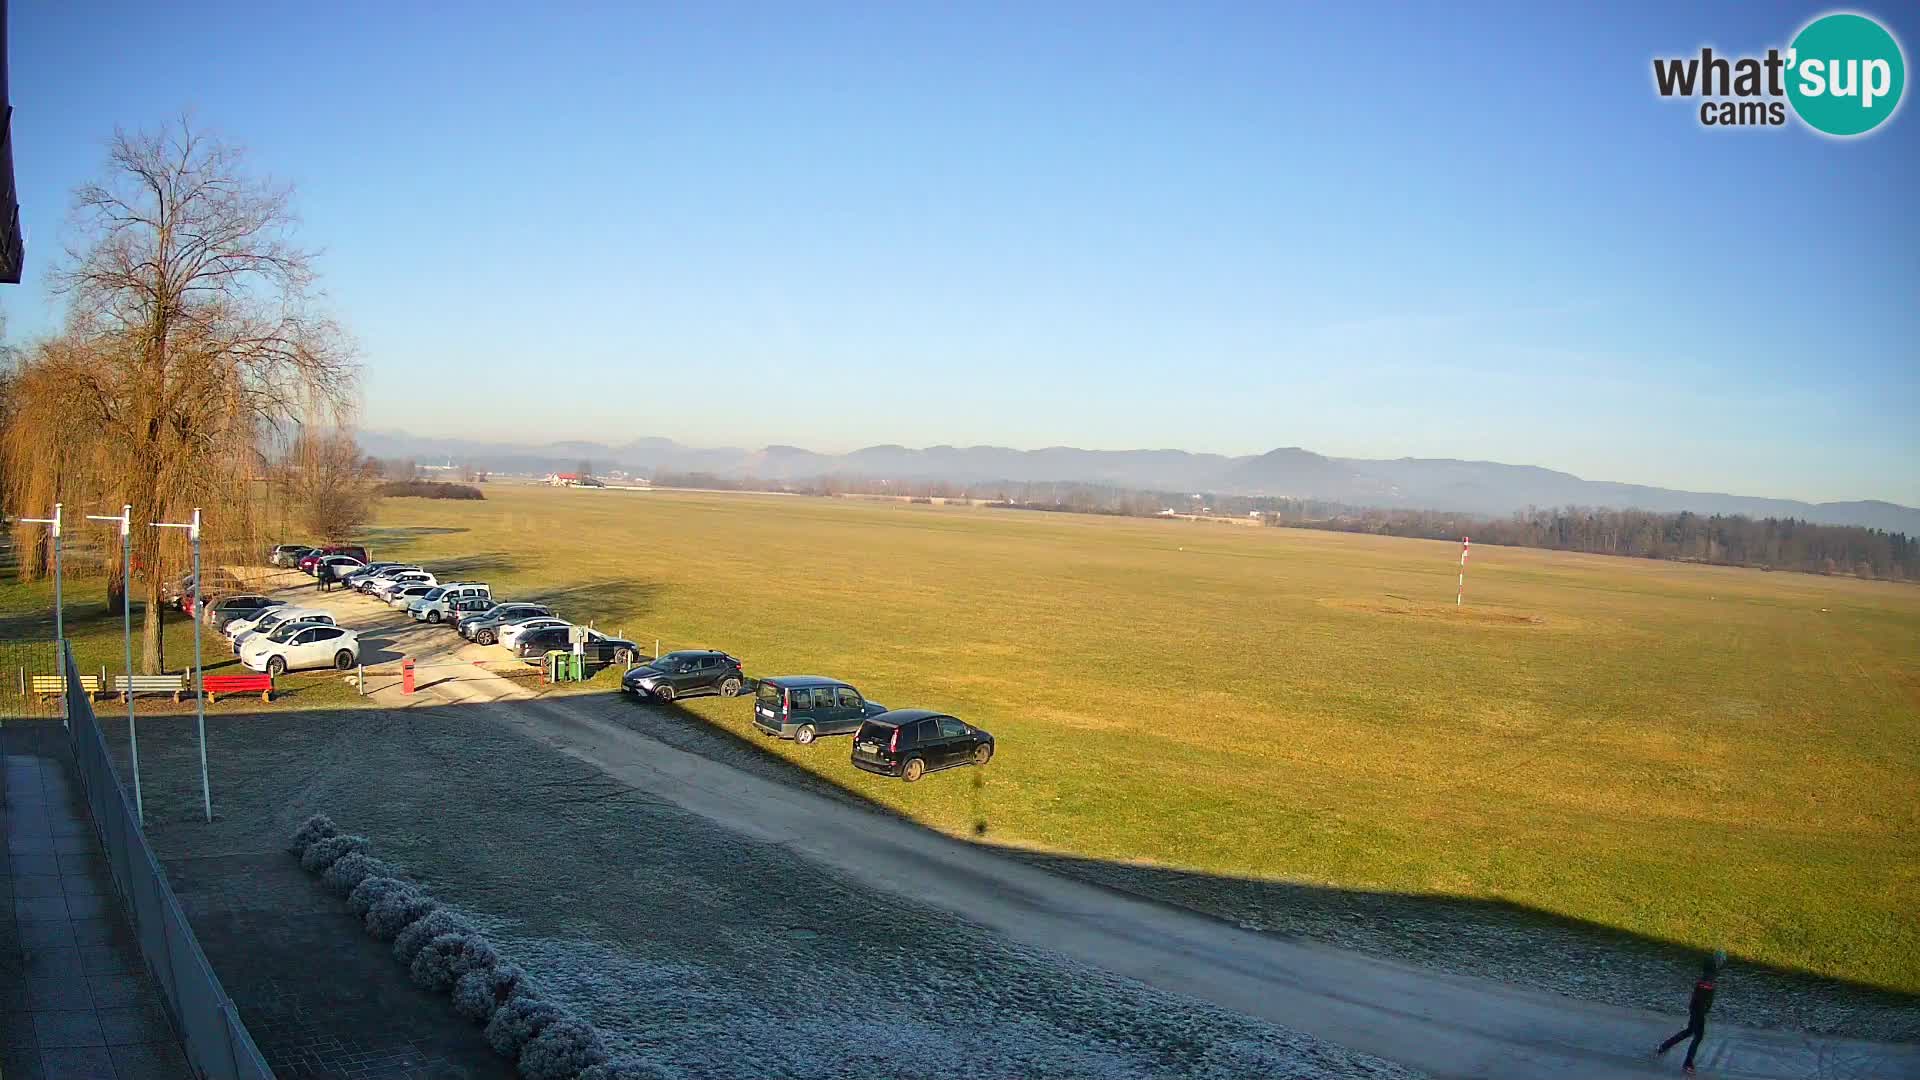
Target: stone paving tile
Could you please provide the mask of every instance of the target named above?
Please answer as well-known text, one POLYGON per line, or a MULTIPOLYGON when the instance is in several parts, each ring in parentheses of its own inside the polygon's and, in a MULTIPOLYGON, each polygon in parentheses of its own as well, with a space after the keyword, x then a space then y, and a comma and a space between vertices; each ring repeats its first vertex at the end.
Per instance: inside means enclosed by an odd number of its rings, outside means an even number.
POLYGON ((65 730, 53 722, 0 726, 0 891, 0 1077, 11 1080, 187 1080, 194 1074, 182 1053, 161 998, 146 972, 116 892, 77 779, 72 776, 65 730))

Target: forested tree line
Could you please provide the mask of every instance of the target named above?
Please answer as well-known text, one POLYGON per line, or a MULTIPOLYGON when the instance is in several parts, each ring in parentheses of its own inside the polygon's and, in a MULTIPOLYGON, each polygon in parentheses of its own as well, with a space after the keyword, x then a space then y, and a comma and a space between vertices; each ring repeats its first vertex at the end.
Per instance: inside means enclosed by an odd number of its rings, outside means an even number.
POLYGON ((1584 508, 1560 508, 1523 512, 1507 518, 1478 518, 1424 511, 1347 510, 1331 516, 1279 513, 1272 518, 1274 524, 1434 539, 1456 539, 1469 534, 1474 542, 1637 557, 1669 559, 1892 580, 1920 580, 1920 538, 1863 527, 1816 524, 1794 519, 1584 508))

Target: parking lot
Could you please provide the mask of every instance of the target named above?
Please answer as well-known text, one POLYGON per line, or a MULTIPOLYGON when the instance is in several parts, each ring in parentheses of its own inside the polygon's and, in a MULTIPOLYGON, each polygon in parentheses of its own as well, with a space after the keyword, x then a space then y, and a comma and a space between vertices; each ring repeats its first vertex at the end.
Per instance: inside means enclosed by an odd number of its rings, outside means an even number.
POLYGON ((636 698, 666 705, 696 697, 751 698, 747 711, 759 733, 808 746, 825 737, 849 736, 851 768, 912 782, 943 770, 987 766, 999 749, 990 732, 932 709, 896 708, 867 700, 855 683, 820 675, 753 677, 734 656, 717 649, 677 650, 656 656, 660 642, 643 643, 546 604, 495 596, 486 581, 438 579, 427 566, 360 561, 368 552, 321 554, 316 549, 288 554, 281 547, 273 560, 293 565, 226 568, 244 592, 215 600, 211 621, 223 625, 245 667, 275 676, 303 668, 333 668, 365 695, 435 691, 441 700, 469 702, 504 698, 610 684, 636 698))

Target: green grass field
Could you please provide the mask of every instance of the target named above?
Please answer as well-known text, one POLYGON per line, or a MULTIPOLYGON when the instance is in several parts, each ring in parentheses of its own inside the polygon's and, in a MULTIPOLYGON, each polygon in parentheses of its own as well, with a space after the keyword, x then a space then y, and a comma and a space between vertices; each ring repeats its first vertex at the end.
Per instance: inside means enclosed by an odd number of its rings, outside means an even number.
MULTIPOLYGON (((1497 900, 1818 974, 1920 992, 1920 589, 1880 583, 1501 548, 1475 549, 1465 610, 1453 609, 1457 544, 1289 530, 796 497, 554 490, 493 484, 484 503, 388 499, 372 532, 376 558, 412 558, 491 581, 498 596, 552 600, 564 615, 670 648, 721 647, 745 659, 750 674, 817 673, 844 677, 887 705, 943 708, 994 731, 1002 751, 989 770, 942 773, 910 787, 852 771, 845 739, 765 748, 935 827, 1000 843, 1238 876, 1497 900)), ((751 739, 747 702, 701 699, 692 710, 751 739)))

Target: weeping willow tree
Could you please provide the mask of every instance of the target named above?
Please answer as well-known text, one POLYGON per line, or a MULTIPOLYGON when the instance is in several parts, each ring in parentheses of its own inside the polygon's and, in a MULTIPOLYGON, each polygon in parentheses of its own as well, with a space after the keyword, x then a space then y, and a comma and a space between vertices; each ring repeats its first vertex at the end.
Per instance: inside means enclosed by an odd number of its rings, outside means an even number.
MULTIPOLYGON (((145 602, 142 654, 146 672, 163 672, 164 590, 189 559, 184 531, 148 528, 148 521, 186 521, 196 506, 204 510, 203 556, 209 565, 252 549, 257 538, 253 481, 265 475, 264 445, 294 418, 340 423, 354 401, 352 353, 338 327, 310 306, 313 255, 292 243, 290 190, 249 173, 242 151, 199 132, 185 119, 156 134, 115 134, 102 178, 75 191, 73 219, 76 241, 56 279, 70 306, 65 330, 31 351, 16 370, 8 426, 0 443, 10 508, 67 503, 71 514, 111 512, 130 502, 136 515, 131 583, 145 602)), ((110 556, 110 583, 130 580, 116 553, 110 556)))

